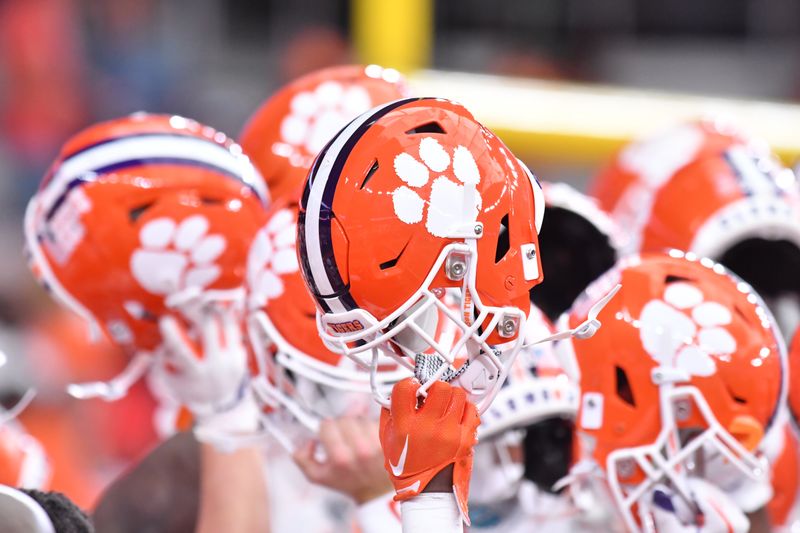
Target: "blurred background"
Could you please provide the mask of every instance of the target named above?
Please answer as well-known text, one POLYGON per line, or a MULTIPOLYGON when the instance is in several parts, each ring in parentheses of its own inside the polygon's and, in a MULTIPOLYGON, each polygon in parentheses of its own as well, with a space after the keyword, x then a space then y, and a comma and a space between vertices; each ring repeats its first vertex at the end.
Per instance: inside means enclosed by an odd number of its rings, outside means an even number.
POLYGON ((0 345, 10 356, 12 369, 0 373, 0 391, 8 401, 35 382, 44 400, 22 419, 52 452, 68 457, 55 473, 54 488, 68 490, 81 505, 89 506, 104 483, 155 438, 126 431, 141 410, 129 406, 148 399, 137 396, 116 405, 68 400, 61 391, 67 381, 112 376, 122 363, 107 345, 89 346, 79 324, 54 309, 26 271, 22 249, 22 215, 25 204, 62 143, 77 130, 93 122, 141 110, 187 115, 236 136, 250 113, 278 86, 306 72, 330 65, 355 62, 375 62, 408 73, 414 90, 463 100, 544 178, 582 185, 600 161, 629 136, 688 113, 729 108, 755 120, 758 133, 789 132, 777 149, 786 158, 791 158, 794 132, 800 131, 797 108, 764 102, 800 100, 800 1, 781 0, 480 0, 1 0, 0 5, 0 249, 5 252, 0 273, 0 345), (657 118, 638 113, 633 101, 649 106, 657 118), (97 434, 97 420, 112 421, 104 434, 97 434), (72 421, 60 427, 48 409, 48 401, 60 419, 72 421))

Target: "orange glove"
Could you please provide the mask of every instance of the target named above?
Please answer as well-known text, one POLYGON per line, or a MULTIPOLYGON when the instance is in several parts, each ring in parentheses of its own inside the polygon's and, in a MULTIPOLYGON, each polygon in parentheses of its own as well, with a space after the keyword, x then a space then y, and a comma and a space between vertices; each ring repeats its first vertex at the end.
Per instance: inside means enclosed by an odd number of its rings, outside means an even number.
POLYGON ((424 402, 418 407, 417 391, 421 383, 414 378, 407 378, 395 384, 391 397, 391 409, 382 409, 380 424, 380 438, 385 460, 385 467, 395 487, 395 501, 407 500, 420 494, 435 475, 450 464, 454 464, 453 479, 453 489, 462 514, 466 518, 468 492, 473 460, 473 447, 477 440, 477 428, 480 421, 475 406, 468 401, 464 390, 441 381, 434 383, 429 389, 424 402))

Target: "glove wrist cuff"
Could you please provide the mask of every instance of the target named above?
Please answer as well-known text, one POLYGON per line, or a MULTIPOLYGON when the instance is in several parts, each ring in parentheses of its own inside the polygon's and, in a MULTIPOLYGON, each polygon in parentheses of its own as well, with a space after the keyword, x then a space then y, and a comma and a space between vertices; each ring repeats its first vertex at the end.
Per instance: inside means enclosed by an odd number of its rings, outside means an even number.
POLYGON ((244 395, 231 407, 224 411, 214 411, 203 414, 194 412, 197 421, 194 430, 195 435, 198 441, 214 445, 221 450, 232 450, 238 447, 234 443, 237 437, 255 434, 259 427, 259 409, 250 392, 246 390, 244 395))

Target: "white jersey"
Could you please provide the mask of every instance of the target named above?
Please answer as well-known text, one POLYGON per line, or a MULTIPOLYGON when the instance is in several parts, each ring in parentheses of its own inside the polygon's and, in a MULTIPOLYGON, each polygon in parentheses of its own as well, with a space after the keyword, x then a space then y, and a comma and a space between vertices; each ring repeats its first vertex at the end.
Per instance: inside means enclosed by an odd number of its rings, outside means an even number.
POLYGON ((271 526, 274 533, 288 533, 299 531, 306 533, 337 533, 355 531, 355 505, 347 496, 309 482, 286 451, 275 443, 267 448, 266 459, 266 472, 271 526))
MULTIPOLYGON (((521 486, 516 498, 505 503, 492 506, 470 505, 470 516, 472 523, 469 533, 525 533, 533 531, 546 531, 550 533, 567 533, 577 531, 592 531, 581 521, 579 512, 571 503, 567 496, 555 495, 543 492, 530 482, 524 481, 521 486)), ((598 527, 595 531, 608 531, 603 527, 598 527)))

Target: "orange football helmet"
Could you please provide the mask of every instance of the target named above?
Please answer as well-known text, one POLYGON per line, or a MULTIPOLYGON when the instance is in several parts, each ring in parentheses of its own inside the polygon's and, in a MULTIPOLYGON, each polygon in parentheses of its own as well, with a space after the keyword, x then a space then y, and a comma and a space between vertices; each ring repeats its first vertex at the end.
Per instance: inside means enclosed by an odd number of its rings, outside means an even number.
POLYGON ((487 407, 523 343, 530 289, 542 281, 537 235, 544 212, 544 201, 540 186, 526 167, 463 107, 443 99, 424 98, 399 100, 373 109, 354 120, 330 141, 315 160, 303 193, 299 219, 300 268, 318 307, 319 333, 331 350, 348 355, 362 364, 376 366, 364 356, 380 346, 403 362, 416 358, 422 393, 442 376, 463 386, 481 411, 487 407), (450 347, 438 343, 433 336, 441 312, 464 334, 450 347), (460 291, 459 312, 452 311, 443 300, 447 290, 460 291), (431 347, 436 353, 431 364, 420 365, 421 353, 431 347), (456 370, 452 365, 459 357, 467 361, 456 370))
POLYGON ((793 334, 789 348, 789 353, 788 357, 790 369, 789 374, 790 383, 788 395, 788 402, 789 410, 796 424, 800 427, 800 327, 793 334))
POLYGON ((773 496, 767 506, 771 526, 777 531, 790 531, 800 525, 800 455, 800 444, 796 433, 788 422, 783 424, 783 430, 773 432, 772 439, 774 443, 770 448, 765 450, 765 454, 768 458, 770 463, 771 481, 773 496))
POLYGON ((158 320, 170 306, 179 306, 184 297, 200 294, 233 294, 242 292, 247 252, 253 237, 263 223, 268 194, 261 177, 238 146, 218 131, 178 116, 138 114, 89 127, 67 141, 26 210, 25 231, 33 272, 58 300, 102 328, 129 353, 153 350, 160 342, 158 320))
MULTIPOLYGON (((260 366, 259 378, 254 382, 254 389, 262 403, 270 410, 264 418, 265 427, 290 451, 296 441, 311 434, 316 436, 321 418, 342 416, 348 409, 369 406, 370 374, 342 355, 329 350, 320 338, 317 329, 315 304, 302 279, 296 249, 299 190, 296 199, 282 198, 272 204, 264 226, 255 237, 247 262, 248 304, 249 314, 248 327, 250 338, 260 366)), ((384 356, 374 377, 376 388, 386 395, 397 381, 411 374, 408 370, 384 356)))
POLYGON ((263 103, 249 120, 240 135, 240 143, 264 177, 274 200, 290 193, 304 181, 315 157, 330 139, 351 120, 374 106, 406 96, 407 90, 402 76, 395 70, 373 65, 365 66, 351 65, 326 68, 306 75, 285 86, 263 103))
POLYGON ((612 157, 611 161, 597 173, 589 186, 589 194, 596 198, 601 208, 612 215, 618 222, 625 221, 620 226, 638 234, 647 222, 654 195, 669 181, 674 174, 692 162, 723 153, 732 146, 755 143, 725 122, 709 120, 701 120, 678 125, 630 143, 612 157))
POLYGON ((768 302, 783 328, 793 330, 800 312, 800 285, 795 274, 800 267, 800 200, 797 181, 792 171, 782 166, 763 145, 717 123, 702 122, 683 125, 652 139, 635 142, 623 149, 611 165, 597 176, 590 189, 600 203, 631 236, 625 252, 658 251, 673 248, 689 251, 718 261, 748 282, 768 302))
POLYGON ((539 234, 543 270, 548 273, 548 281, 531 293, 531 300, 552 320, 556 320, 588 285, 615 264, 625 246, 626 237, 609 215, 599 208, 594 200, 584 195, 565 183, 554 183, 542 181, 548 222, 544 224, 539 234))
POLYGON ((720 455, 743 474, 758 480, 769 474, 759 448, 766 432, 784 429, 772 423, 786 395, 787 366, 785 348, 769 311, 749 286, 710 260, 672 250, 669 254, 650 254, 626 258, 589 287, 561 321, 577 324, 607 287, 621 282, 622 288, 598 317, 604 325, 595 336, 578 343, 560 342, 557 349, 572 374, 580 380, 581 398, 576 422, 584 472, 587 464, 601 468, 627 528, 635 532, 646 522, 652 489, 663 482, 672 485, 691 509, 696 509, 686 483, 686 475, 697 475, 696 453, 703 452, 707 458, 720 455))

